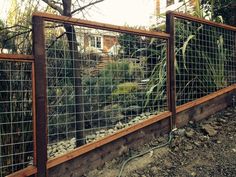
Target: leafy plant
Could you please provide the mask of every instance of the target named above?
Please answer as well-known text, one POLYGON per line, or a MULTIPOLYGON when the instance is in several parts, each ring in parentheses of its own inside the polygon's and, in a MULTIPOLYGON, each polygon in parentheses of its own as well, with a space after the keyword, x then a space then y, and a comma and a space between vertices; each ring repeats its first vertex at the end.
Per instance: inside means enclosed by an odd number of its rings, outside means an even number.
POLYGON ((113 61, 109 63, 102 69, 101 69, 97 75, 83 75, 83 88, 84 100, 86 104, 84 104, 86 127, 88 127, 105 124, 103 118, 106 118, 108 124, 110 123, 112 124, 118 120, 124 117, 126 107, 141 104, 143 104, 136 100, 143 100, 139 99, 141 95, 140 90, 138 83, 144 78, 144 72, 142 66, 139 64, 124 58, 125 59, 118 59, 117 61, 113 61), (115 104, 116 105, 117 113, 112 117, 111 110, 115 104), (102 117, 100 122, 97 117, 102 117))
POLYGON ((122 83, 116 86, 118 87, 114 90, 113 89, 112 96, 116 96, 122 94, 129 94, 129 93, 137 91, 139 86, 138 87, 138 83, 134 82, 124 82, 126 83, 122 83))
POLYGON ((161 44, 162 48, 160 48, 160 52, 159 56, 157 60, 158 61, 155 65, 152 71, 150 77, 149 75, 149 80, 147 84, 146 99, 145 103, 145 107, 148 107, 150 104, 155 105, 155 104, 158 105, 163 102, 166 98, 166 89, 165 85, 166 85, 167 72, 166 67, 167 69, 166 62, 166 51, 165 44, 161 44))
MULTIPOLYGON (((231 49, 224 45, 224 41, 227 34, 219 32, 216 28, 194 22, 179 20, 176 24, 176 61, 177 92, 178 100, 190 100, 194 98, 198 98, 202 96, 220 89, 228 85, 229 83, 225 64, 231 61, 227 57, 227 52, 231 49)), ((179 102, 178 104, 186 103, 184 102, 179 102)))

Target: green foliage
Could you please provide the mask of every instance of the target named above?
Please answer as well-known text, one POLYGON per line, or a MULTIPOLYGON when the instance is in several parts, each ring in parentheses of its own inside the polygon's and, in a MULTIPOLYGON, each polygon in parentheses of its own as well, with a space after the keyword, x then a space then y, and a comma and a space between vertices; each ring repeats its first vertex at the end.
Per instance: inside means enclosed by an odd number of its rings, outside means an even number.
MULTIPOLYGON (((142 38, 140 36, 128 34, 126 33, 121 35, 120 35, 118 39, 119 44, 121 45, 121 49, 120 53, 125 56, 133 56, 131 55, 139 49, 144 47, 144 44, 142 42, 142 38), (130 42, 131 41, 133 42, 130 42)), ((140 54, 141 53, 137 54, 140 55, 140 54)))
MULTIPOLYGON (((32 116, 31 109, 32 111, 32 101, 31 86, 30 82, 31 78, 31 72, 26 72, 31 70, 31 64, 27 63, 14 62, 6 61, 0 61, 0 79, 1 77, 0 86, 0 101, 1 99, 0 108, 0 146, 0 152, 1 158, 0 161, 0 165, 7 167, 0 171, 0 175, 7 175, 12 172, 11 165, 8 169, 9 164, 13 163, 15 164, 19 164, 23 161, 28 161, 28 157, 33 155, 32 153, 28 153, 33 151, 33 143, 29 143, 33 141, 33 135, 31 132, 33 131, 32 116), (13 158, 12 154, 17 154, 13 158), (28 143, 21 143, 26 142, 28 143)), ((23 164, 18 166, 21 168, 25 167, 23 164)))
POLYGON ((210 5, 210 9, 207 9, 213 14, 212 16, 212 20, 216 20, 222 17, 221 22, 223 21, 224 23, 235 26, 236 24, 236 20, 235 22, 236 16, 236 12, 235 14, 236 8, 235 4, 236 4, 235 0, 202 0, 201 3, 204 4, 208 4, 210 5))
MULTIPOLYGON (((165 88, 167 76, 167 72, 166 67, 167 69, 166 62, 166 49, 164 44, 162 44, 160 50, 157 51, 161 52, 159 54, 158 63, 156 63, 154 68, 153 69, 150 76, 149 75, 149 80, 147 86, 146 96, 145 107, 147 107, 154 104, 158 105, 163 102, 162 101, 166 99, 166 86, 165 88)), ((157 111, 161 111, 159 110, 154 110, 157 111)))
POLYGON ((124 58, 123 60, 117 60, 119 61, 109 63, 104 69, 100 71, 98 76, 101 78, 107 77, 113 79, 115 83, 125 82, 130 80, 134 80, 138 78, 142 78, 144 74, 142 67, 138 64, 128 61, 127 62, 124 58))
POLYGON ((189 100, 195 98, 199 98, 202 94, 206 94, 211 93, 225 87, 230 84, 231 80, 227 73, 230 72, 230 68, 226 68, 226 64, 231 62, 231 58, 233 58, 233 53, 231 52, 231 48, 224 44, 224 40, 228 40, 227 32, 222 33, 216 28, 205 25, 200 24, 191 22, 183 22, 181 21, 176 23, 176 58, 177 62, 176 66, 177 76, 177 95, 179 99, 184 99, 189 100))
POLYGON ((100 112, 99 116, 103 118, 109 118, 111 119, 106 119, 100 122, 103 124, 109 124, 113 125, 118 122, 123 120, 124 118, 123 111, 122 113, 123 108, 118 104, 111 104, 113 105, 108 105, 103 107, 102 111, 100 112), (107 122, 104 122, 105 121, 107 122))
POLYGON ((187 71, 186 62, 186 51, 188 44, 189 43, 191 39, 195 37, 195 35, 190 35, 190 37, 189 35, 187 39, 184 43, 182 49, 183 61, 184 67, 187 71))
POLYGON ((112 96, 115 96, 123 94, 129 94, 129 93, 137 91, 139 86, 138 87, 138 83, 134 82, 124 82, 126 83, 122 83, 116 86, 118 87, 112 92, 112 96))
MULTIPOLYGON (((142 65, 149 71, 143 74, 144 77, 147 81, 145 89, 138 92, 143 94, 139 95, 143 102, 138 103, 143 109, 149 111, 150 108, 155 109, 159 109, 157 105, 163 105, 166 99, 166 86, 165 88, 166 82, 166 44, 162 40, 155 38, 149 38, 126 34, 120 37, 120 43, 122 47, 123 52, 122 54, 130 56, 136 58, 140 61, 145 57, 146 65, 142 65)), ((129 94, 128 98, 133 99, 132 94, 129 94)))
POLYGON ((143 89, 139 86, 137 82, 126 82, 117 85, 116 89, 114 89, 111 95, 112 100, 115 102, 119 102, 122 107, 124 111, 125 113, 126 111, 124 110, 128 109, 128 107, 132 106, 137 106, 142 107, 143 103, 144 94, 143 89))
POLYGON ((217 45, 217 54, 216 58, 212 59, 212 58, 203 53, 202 54, 206 60, 207 65, 206 66, 207 74, 203 77, 205 77, 204 80, 206 83, 210 80, 213 87, 214 87, 218 90, 227 86, 227 78, 225 70, 226 58, 226 50, 223 45, 224 43, 222 35, 220 35, 219 38, 216 43, 217 45), (215 59, 219 62, 217 64, 213 63, 214 59, 215 59))
POLYGON ((57 40, 56 42, 52 40, 54 34, 50 34, 47 43, 52 45, 48 48, 47 53, 47 74, 48 80, 47 87, 48 85, 47 93, 48 97, 49 113, 48 120, 49 126, 48 130, 49 134, 49 141, 52 142, 59 139, 63 139, 67 137, 67 131, 71 132, 75 131, 75 127, 71 122, 75 122, 76 118, 74 114, 75 113, 75 109, 73 105, 75 104, 75 99, 74 74, 72 69, 73 67, 73 60, 70 60, 70 54, 68 50, 64 51, 64 47, 68 47, 63 39, 57 40), (55 47, 58 50, 55 53, 55 47), (59 132, 59 135, 58 135, 54 132, 59 132))
POLYGON ((136 100, 141 100, 142 96, 138 84, 144 77, 144 72, 142 66, 136 63, 124 59, 120 60, 114 61, 108 64, 101 70, 98 72, 97 76, 89 75, 83 75, 83 81, 84 89, 83 91, 85 96, 84 100, 86 101, 85 107, 85 120, 91 120, 91 116, 95 121, 99 117, 104 116, 110 121, 107 122, 113 123, 120 119, 124 113, 127 106, 138 105, 142 105, 142 103, 136 100), (116 108, 117 112, 114 117, 108 117, 111 115, 110 112, 111 105, 108 104, 113 102, 116 108), (90 114, 86 114, 87 110, 90 114), (97 111, 101 109, 103 111, 97 111))
POLYGON ((201 0, 195 0, 195 8, 194 15, 201 18, 204 18, 203 12, 204 14, 203 10, 204 11, 202 7, 201 6, 201 0))
POLYGON ((16 51, 16 47, 15 43, 13 39, 10 39, 10 38, 13 34, 10 30, 6 29, 6 27, 4 23, 2 23, 4 22, 0 20, 0 49, 4 49, 2 48, 7 49, 13 51, 13 52, 16 51))

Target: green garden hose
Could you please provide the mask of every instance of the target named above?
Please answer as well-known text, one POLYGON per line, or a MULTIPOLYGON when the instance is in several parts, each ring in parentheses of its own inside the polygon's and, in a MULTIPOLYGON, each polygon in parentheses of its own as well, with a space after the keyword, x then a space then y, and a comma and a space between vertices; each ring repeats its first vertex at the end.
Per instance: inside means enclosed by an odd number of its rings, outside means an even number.
POLYGON ((150 152, 156 149, 162 148, 162 147, 166 146, 171 143, 173 136, 173 132, 177 130, 176 128, 172 130, 169 134, 169 138, 167 142, 163 144, 155 146, 156 147, 153 147, 150 149, 146 151, 136 155, 129 158, 123 163, 119 172, 119 175, 116 177, 121 177, 125 166, 126 166, 127 163, 134 159, 142 156, 149 153, 150 152))

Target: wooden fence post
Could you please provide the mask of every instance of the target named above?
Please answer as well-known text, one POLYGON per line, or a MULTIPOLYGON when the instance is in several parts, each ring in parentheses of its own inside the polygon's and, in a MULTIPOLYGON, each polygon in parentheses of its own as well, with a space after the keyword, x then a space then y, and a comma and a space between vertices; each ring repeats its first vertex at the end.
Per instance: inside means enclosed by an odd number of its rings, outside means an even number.
POLYGON ((32 33, 33 37, 33 52, 35 59, 35 93, 36 99, 35 97, 36 111, 36 131, 35 135, 36 147, 36 155, 37 177, 47 177, 47 98, 46 87, 47 83, 46 78, 46 55, 45 48, 44 25, 44 21, 42 17, 39 17, 33 16, 32 23, 33 21, 33 29, 32 33))
POLYGON ((170 37, 167 44, 167 88, 168 104, 168 108, 169 110, 172 114, 170 122, 171 129, 172 129, 176 127, 176 84, 175 65, 175 51, 174 32, 174 17, 171 12, 167 12, 166 17, 166 32, 170 34, 170 37))

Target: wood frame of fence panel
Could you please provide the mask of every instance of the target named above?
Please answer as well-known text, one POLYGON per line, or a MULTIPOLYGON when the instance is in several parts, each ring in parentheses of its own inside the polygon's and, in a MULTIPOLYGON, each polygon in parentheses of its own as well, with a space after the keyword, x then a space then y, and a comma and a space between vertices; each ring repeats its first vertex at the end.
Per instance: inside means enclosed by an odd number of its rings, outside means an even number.
POLYGON ((36 113, 35 94, 35 81, 34 64, 35 60, 33 55, 14 54, 0 54, 0 60, 10 61, 19 62, 31 63, 31 67, 32 71, 31 75, 32 79, 32 112, 33 130, 33 142, 34 158, 33 165, 31 166, 29 166, 21 170, 15 172, 11 174, 6 176, 7 177, 13 177, 17 176, 22 177, 29 176, 33 175, 37 173, 36 160, 36 138, 36 113))
MULTIPOLYGON (((155 32, 150 32, 143 30, 138 30, 112 25, 103 24, 103 23, 90 22, 67 17, 63 17, 55 15, 40 13, 33 13, 33 26, 34 24, 33 32, 34 44, 35 66, 35 85, 32 86, 36 89, 35 96, 36 107, 35 114, 37 116, 36 135, 35 133, 36 143, 36 162, 37 168, 33 166, 32 167, 28 167, 9 176, 28 176, 37 173, 37 176, 42 177, 47 176, 47 169, 51 168, 62 163, 86 153, 94 149, 138 130, 159 121, 170 117, 174 118, 175 111, 179 113, 185 110, 190 109, 196 106, 228 92, 232 90, 236 89, 236 84, 196 100, 176 108, 172 101, 175 100, 175 95, 174 74, 173 70, 174 66, 174 49, 173 45, 174 41, 171 37, 173 30, 172 18, 177 16, 181 18, 194 20, 203 23, 225 28, 236 31, 236 28, 226 25, 220 24, 178 13, 170 12, 170 17, 167 18, 167 31, 171 34, 155 32), (168 66, 168 105, 169 111, 152 117, 150 119, 134 125, 128 128, 122 130, 112 135, 106 137, 93 143, 88 144, 76 149, 71 152, 51 160, 47 161, 47 138, 46 133, 47 125, 46 116, 47 112, 46 103, 46 89, 45 66, 45 46, 43 49, 44 43, 43 28, 44 20, 68 23, 78 25, 82 25, 86 27, 99 27, 99 29, 110 30, 118 32, 123 32, 148 36, 161 38, 162 39, 166 39, 168 43, 168 51, 167 55, 168 61, 167 60, 168 66)), ((19 58, 14 56, 0 54, 3 58, 12 60, 33 62, 33 56, 19 58)), ((171 121, 171 125, 173 126, 173 121, 171 121)))
MULTIPOLYGON (((132 126, 127 129, 120 130, 120 131, 113 135, 111 135, 93 143, 88 144, 81 147, 71 152, 61 156, 54 159, 49 160, 47 164, 47 169, 53 168, 54 167, 62 163, 77 157, 95 149, 106 144, 124 136, 135 131, 143 128, 154 123, 159 121, 170 117, 171 113, 169 111, 158 116, 152 116, 154 117, 150 119, 152 120, 147 120, 141 123, 132 126)), ((234 90, 236 89, 236 84, 235 84, 231 86, 220 90, 216 92, 196 100, 177 107, 176 112, 178 114, 187 110, 195 107, 204 103, 206 103, 211 100, 234 90)), ((37 173, 37 168, 32 166, 31 166, 7 176, 8 177, 12 177, 16 176, 23 177, 32 175, 37 173)))
MULTIPOLYGON (((172 113, 170 112, 174 107, 172 97, 173 99, 172 93, 173 89, 171 84, 167 84, 168 107, 169 111, 156 115, 151 118, 147 120, 122 130, 114 134, 97 141, 80 147, 71 152, 51 160, 49 160, 47 167, 50 168, 69 160, 79 156, 85 153, 119 138, 136 131, 146 126, 150 125, 163 119, 172 117, 172 113)), ((93 28, 117 32, 127 33, 139 35, 143 35, 149 37, 155 37, 161 39, 166 40, 167 48, 167 65, 170 65, 169 61, 169 46, 170 48, 169 39, 170 35, 166 33, 162 32, 157 32, 142 30, 133 29, 125 27, 95 22, 77 19, 64 16, 61 16, 43 13, 33 13, 33 18, 40 18, 46 21, 64 23, 80 26, 93 28)), ((174 80, 168 77, 173 77, 171 72, 168 72, 167 77, 168 82, 174 80)), ((172 66, 167 66, 167 70, 170 71, 172 68, 172 66)), ((172 127, 172 119, 170 119, 170 127, 172 127)))
POLYGON ((43 18, 39 17, 33 16, 32 23, 33 21, 33 51, 35 59, 35 79, 36 113, 36 159, 37 173, 37 177, 47 177, 47 170, 46 166, 47 160, 47 109, 46 86, 47 85, 46 78, 46 62, 45 64, 46 58, 45 49, 44 26, 44 22, 43 18))
POLYGON ((148 31, 146 30, 134 29, 122 26, 112 25, 110 24, 100 23, 92 21, 83 20, 65 16, 62 16, 44 13, 39 12, 35 12, 34 14, 33 12, 33 16, 42 17, 44 20, 53 22, 66 23, 73 25, 75 25, 92 28, 96 28, 98 29, 111 31, 118 32, 129 33, 147 36, 148 37, 157 37, 161 39, 167 39, 171 36, 169 34, 162 32, 148 31))
MULTIPOLYGON (((212 21, 197 17, 187 14, 179 12, 172 11, 168 11, 166 14, 167 22, 166 20, 167 26, 166 30, 170 35, 170 40, 172 41, 172 45, 171 43, 170 48, 174 47, 172 48, 174 49, 170 49, 170 55, 172 55, 173 58, 176 58, 175 49, 175 32, 174 34, 175 28, 175 18, 178 19, 194 22, 202 24, 207 25, 218 28, 231 31, 236 32, 236 27, 212 21), (173 25, 173 27, 169 28, 170 25, 173 25), (171 53, 172 50, 173 53, 171 53)), ((177 114, 179 112, 195 106, 199 105, 200 103, 198 104, 198 101, 196 101, 196 105, 195 105, 194 101, 196 100, 194 100, 187 103, 183 104, 176 107, 177 114)), ((221 93, 221 90, 233 89, 231 88, 234 87, 236 88, 236 84, 234 84, 229 86, 224 89, 219 90, 212 93, 214 96, 215 92, 217 94, 218 92, 221 93)), ((234 51, 234 59, 236 56, 236 48, 234 51)), ((200 98, 204 98, 208 99, 208 95, 204 96, 200 98)), ((235 36, 235 43, 236 41, 236 34, 235 36)), ((177 95, 176 97, 176 103, 177 101, 177 95)), ((176 76, 175 79, 176 81, 176 76)), ((176 95, 176 90, 175 93, 176 95)))
POLYGON ((118 26, 80 20, 71 18, 42 13, 35 13, 33 19, 33 32, 34 44, 35 66, 34 65, 34 57, 30 55, 22 55, 0 54, 0 58, 4 60, 27 62, 33 62, 32 71, 32 78, 33 82, 32 90, 37 89, 33 93, 33 100, 35 107, 33 109, 33 115, 38 117, 38 119, 33 118, 37 123, 33 129, 37 131, 34 133, 35 143, 35 160, 34 164, 38 167, 31 166, 7 176, 9 177, 14 176, 29 176, 37 173, 37 176, 47 176, 47 169, 51 168, 62 163, 72 159, 115 140, 136 131, 166 118, 172 117, 171 124, 171 128, 175 122, 175 114, 192 108, 215 98, 236 89, 236 84, 235 84, 203 97, 180 106, 176 108, 175 101, 175 82, 174 63, 175 56, 174 53, 174 17, 195 21, 231 30, 236 31, 236 27, 234 27, 205 20, 184 14, 173 12, 168 12, 167 17, 167 33, 152 32, 141 30, 137 30, 118 26), (46 116, 47 110, 46 105, 46 92, 45 63, 46 56, 45 55, 44 39, 44 33, 43 28, 44 20, 67 23, 89 27, 98 27, 99 29, 112 30, 118 32, 123 32, 148 36, 161 38, 167 40, 168 47, 167 48, 167 62, 168 82, 167 86, 168 100, 168 111, 152 117, 149 119, 125 129, 119 131, 114 134, 97 141, 78 148, 71 152, 51 160, 47 161, 47 144, 46 146, 47 138, 46 133, 47 125, 46 116))
POLYGON ((34 62, 34 57, 33 55, 29 55, 15 54, 0 54, 0 59, 3 60, 13 61, 20 62, 34 62))
POLYGON ((21 170, 17 171, 16 172, 6 176, 7 177, 25 177, 35 175, 36 177, 37 171, 37 167, 33 166, 28 166, 30 167, 27 167, 21 170))
POLYGON ((158 122, 171 116, 171 112, 167 111, 165 112, 158 114, 160 115, 155 115, 148 119, 144 121, 133 125, 127 128, 121 130, 113 134, 96 141, 95 142, 84 145, 78 148, 73 151, 69 152, 66 154, 55 158, 48 161, 47 167, 48 169, 67 161, 77 157, 86 153, 97 148, 109 143, 117 139, 132 133, 136 131, 152 124, 158 122))
MULTIPOLYGON (((61 175, 67 176, 65 175, 69 173, 72 174, 83 175, 84 173, 96 168, 102 167, 106 160, 112 160, 118 156, 116 153, 120 147, 126 149, 130 147, 134 148, 145 143, 148 143, 150 139, 148 140, 144 137, 151 136, 156 134, 158 138, 160 132, 167 133, 169 132, 169 123, 167 118, 163 120, 155 123, 147 127, 144 127, 133 134, 122 137, 120 139, 116 139, 110 143, 92 150, 83 155, 59 165, 54 167, 49 170, 50 175, 58 177, 61 175), (58 171, 60 171, 60 175, 56 175, 58 171), (155 129, 156 126, 156 131, 149 131, 155 129), (112 150, 113 148, 116 152, 113 152, 112 150), (99 166, 100 162, 102 164, 99 166), (134 142, 134 146, 132 145, 134 142), (93 158, 93 160, 89 159, 93 158), (79 172, 82 171, 82 173, 79 172)), ((232 86, 231 90, 227 91, 223 88, 217 97, 213 98, 213 94, 209 95, 212 99, 205 100, 205 101, 201 98, 196 101, 202 102, 202 103, 191 108, 177 113, 176 118, 177 127, 179 128, 185 125, 187 125, 190 120, 195 121, 199 121, 217 112, 222 110, 231 104, 231 97, 235 94, 235 90, 232 86), (196 113, 195 116, 191 114, 196 113)), ((127 152, 126 150, 123 151, 127 152)))
POLYGON ((33 113, 33 127, 34 135, 33 133, 34 147, 34 159, 33 164, 35 167, 37 163, 36 160, 37 156, 36 151, 37 153, 36 148, 36 129, 37 131, 36 126, 36 120, 37 122, 36 115, 36 98, 35 100, 36 96, 35 83, 35 66, 33 62, 32 67, 32 99, 33 109, 32 107, 33 113))
POLYGON ((190 15, 183 13, 171 11, 168 11, 167 14, 171 14, 174 18, 175 17, 186 20, 202 23, 208 25, 210 25, 216 27, 223 28, 229 30, 236 31, 236 27, 220 23, 219 23, 212 21, 204 19, 190 15))
POLYGON ((234 84, 230 86, 215 92, 211 94, 198 99, 184 104, 176 107, 176 113, 180 113, 181 112, 192 108, 206 102, 215 98, 222 95, 232 91, 236 89, 236 84, 234 84))
POLYGON ((168 68, 167 72, 168 92, 168 103, 169 111, 172 112, 171 120, 170 125, 171 123, 171 129, 175 128, 176 124, 175 122, 176 116, 176 83, 175 64, 175 58, 174 35, 174 19, 173 15, 169 13, 169 14, 166 15, 166 32, 170 34, 170 37, 168 41, 168 51, 167 55, 168 55, 167 59, 167 64, 168 68))
POLYGON ((169 35, 170 33, 168 52, 169 57, 168 58, 168 66, 170 67, 168 70, 170 77, 168 77, 169 81, 168 80, 169 88, 169 93, 170 98, 168 100, 173 101, 168 105, 169 109, 172 113, 172 126, 175 126, 176 122, 175 120, 176 118, 176 113, 186 110, 203 103, 204 102, 228 92, 228 91, 232 91, 233 88, 236 88, 236 85, 233 85, 219 91, 213 93, 213 94, 202 97, 202 99, 197 99, 196 102, 192 101, 183 105, 176 107, 176 84, 175 63, 175 44, 174 37, 175 39, 174 29, 175 24, 174 18, 176 17, 180 19, 188 20, 205 24, 210 25, 216 27, 223 28, 229 30, 236 31, 236 27, 219 23, 192 16, 187 14, 172 11, 168 11, 166 14, 166 31, 169 35))

